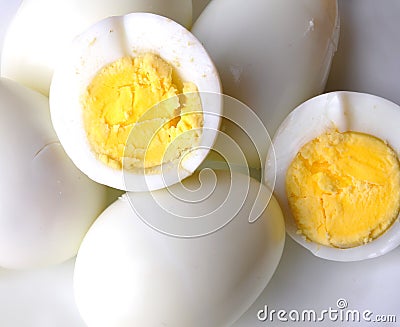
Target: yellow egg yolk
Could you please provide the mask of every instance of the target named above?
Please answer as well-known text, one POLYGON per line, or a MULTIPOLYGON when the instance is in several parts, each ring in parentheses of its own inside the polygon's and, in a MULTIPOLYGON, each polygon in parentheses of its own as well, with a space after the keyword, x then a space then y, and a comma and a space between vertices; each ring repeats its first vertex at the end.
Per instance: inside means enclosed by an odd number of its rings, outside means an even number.
POLYGON ((396 153, 383 141, 370 135, 354 132, 348 132, 342 133, 335 131, 326 133, 304 145, 291 163, 286 176, 286 189, 290 207, 300 232, 311 241, 324 245, 342 248, 347 248, 365 244, 385 232, 398 216, 400 205, 400 166, 396 153))
POLYGON ((92 80, 82 98, 84 128, 86 132, 90 146, 99 159, 110 166, 119 169, 130 169, 154 167, 179 158, 185 150, 190 149, 199 142, 203 120, 201 104, 196 85, 190 82, 182 82, 177 78, 172 66, 156 54, 147 53, 134 58, 124 57, 102 68, 92 80))

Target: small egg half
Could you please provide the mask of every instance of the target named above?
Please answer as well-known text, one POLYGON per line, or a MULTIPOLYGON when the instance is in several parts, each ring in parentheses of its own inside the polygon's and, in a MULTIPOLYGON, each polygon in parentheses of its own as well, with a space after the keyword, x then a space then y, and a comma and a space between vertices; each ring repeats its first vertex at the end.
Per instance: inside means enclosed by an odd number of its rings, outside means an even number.
POLYGON ((400 107, 383 98, 368 94, 342 91, 324 94, 311 99, 302 104, 289 114, 277 131, 273 141, 275 161, 270 165, 267 160, 265 178, 267 185, 274 179, 276 170, 275 193, 284 213, 287 232, 293 239, 319 257, 340 261, 355 261, 379 256, 388 252, 400 244, 400 225, 398 216, 400 208, 400 165, 398 157, 400 152, 400 132, 397 125, 400 118, 400 107))
POLYGON ((74 274, 74 291, 77 305, 84 321, 89 327, 156 326, 192 327, 215 326, 231 326, 253 303, 268 283, 276 268, 282 254, 285 236, 283 217, 278 203, 267 188, 248 176, 233 172, 204 170, 169 188, 150 192, 127 193, 105 210, 94 224, 84 239, 77 257, 74 274), (249 217, 254 209, 260 213, 256 221, 249 223, 249 217), (188 237, 195 230, 204 230, 208 230, 203 235, 188 237), (214 228, 215 221, 222 222, 228 220, 218 228, 214 228), (158 220, 156 225, 152 219, 158 220))
POLYGON ((53 125, 63 147, 77 167, 94 181, 119 189, 133 191, 141 191, 159 189, 177 182, 193 173, 203 160, 214 142, 219 126, 222 107, 222 100, 214 94, 220 94, 221 88, 219 77, 215 67, 203 46, 189 31, 169 18, 147 13, 133 13, 125 16, 110 17, 97 23, 76 38, 55 70, 50 91, 50 106, 53 125))

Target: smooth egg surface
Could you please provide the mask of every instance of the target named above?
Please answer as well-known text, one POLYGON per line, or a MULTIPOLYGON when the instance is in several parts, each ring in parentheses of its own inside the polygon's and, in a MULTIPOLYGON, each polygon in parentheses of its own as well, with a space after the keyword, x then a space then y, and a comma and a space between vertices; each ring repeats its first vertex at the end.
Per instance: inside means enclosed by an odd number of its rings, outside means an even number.
POLYGON ((1 64, 1 75, 7 77, 42 93, 48 95, 51 80, 54 68, 73 39, 94 23, 109 16, 121 15, 133 12, 149 12, 159 14, 175 20, 186 27, 190 27, 192 20, 192 0, 136 0, 96 1, 90 0, 80 1, 76 0, 64 1, 42 0, 27 0, 22 2, 21 6, 12 21, 8 29, 4 43, 1 64))
POLYGON ((282 214, 276 199, 257 195, 257 189, 264 195, 270 195, 270 191, 255 180, 241 174, 221 171, 207 172, 203 170, 199 175, 194 175, 169 188, 148 193, 127 193, 103 212, 85 237, 77 257, 74 276, 74 288, 77 305, 83 319, 89 327, 112 326, 116 327, 127 326, 229 326, 242 315, 255 300, 267 284, 275 270, 282 254, 285 234, 282 214), (255 208, 262 213, 255 222, 249 223, 250 212, 255 208), (193 230, 203 230, 203 235, 193 236, 193 230), (215 229, 214 222, 229 221, 215 229), (242 198, 241 189, 248 190, 242 198))
MULTIPOLYGON (((280 124, 289 112, 305 100, 322 92, 328 76, 332 57, 336 49, 339 35, 339 20, 336 0, 315 1, 311 0, 292 0, 288 1, 272 0, 251 0, 246 2, 239 0, 215 0, 210 2, 193 25, 192 31, 204 45, 216 65, 220 75, 224 93, 241 101, 255 111, 272 137, 280 124)), ((232 137, 237 139, 241 137, 232 131, 232 137)), ((251 153, 248 153, 249 161, 254 161, 251 153)), ((227 114, 229 107, 223 110, 227 114)), ((263 160, 267 157, 264 152, 263 160)))
POLYGON ((290 209, 285 186, 286 173, 293 159, 304 145, 325 133, 334 130, 341 132, 355 132, 367 134, 377 138, 388 144, 398 157, 400 150, 400 132, 397 125, 400 118, 400 107, 386 99, 368 94, 342 91, 323 94, 313 98, 298 106, 284 121, 279 128, 273 140, 274 151, 273 156, 273 170, 267 161, 265 180, 268 186, 270 180, 275 181, 274 193, 284 212, 287 233, 295 240, 317 256, 335 261, 353 261, 376 257, 384 254, 393 249, 400 244, 400 225, 398 217, 385 233, 368 243, 358 246, 344 249, 321 245, 309 241, 299 232, 290 209))
MULTIPOLYGON (((201 43, 186 29, 170 19, 157 15, 146 13, 133 13, 128 15, 111 17, 99 22, 75 39, 56 69, 52 80, 50 96, 50 105, 52 121, 56 132, 66 152, 79 169, 92 179, 98 182, 118 189, 132 191, 141 191, 158 189, 174 183, 191 174, 203 160, 214 141, 219 127, 222 105, 220 97, 221 86, 218 74, 214 65, 201 43), (122 58, 133 58, 137 60, 141 55, 145 57, 158 57, 172 66, 173 71, 172 75, 178 76, 181 83, 190 82, 195 85, 196 91, 191 93, 199 98, 203 120, 200 129, 201 135, 197 149, 191 149, 186 157, 181 150, 179 161, 171 168, 165 170, 161 164, 149 173, 143 169, 127 170, 125 165, 116 167, 108 165, 100 160, 101 156, 93 150, 85 126, 83 113, 86 108, 82 98, 95 76, 105 67, 116 62, 122 58)), ((127 144, 132 145, 133 151, 147 151, 150 147, 149 143, 135 145, 148 134, 152 135, 152 130, 144 128, 170 112, 168 102, 176 100, 176 96, 171 96, 158 106, 152 106, 140 117, 141 121, 110 124, 103 124, 104 129, 120 132, 126 126, 132 126, 132 130, 126 140, 118 139, 118 146, 124 150, 124 156, 130 148, 127 144), (138 128, 145 127, 135 134, 133 126, 138 128)), ((134 115, 137 109, 133 103, 140 98, 144 104, 149 97, 132 92, 133 101, 125 101, 134 115)), ((120 114, 120 99, 110 103, 116 110, 111 110, 111 119, 119 118, 120 114)), ((156 77, 154 83, 148 89, 161 89, 155 85, 159 83, 156 77)), ((154 70, 163 70, 153 62, 149 66, 154 70)), ((123 85, 118 90, 129 88, 130 95, 132 85, 123 85)), ((98 95, 107 99, 108 92, 103 92, 98 95)), ((140 79, 147 80, 149 75, 144 74, 140 79)), ((95 119, 103 122, 104 116, 95 119)), ((161 143, 167 139, 160 137, 161 143)), ((137 158, 127 156, 128 160, 137 158)), ((100 112, 105 107, 99 106, 100 112)), ((188 147, 194 147, 195 142, 188 147)))
POLYGON ((104 208, 106 200, 106 188, 93 182, 79 171, 68 158, 58 141, 51 124, 47 98, 42 95, 6 79, 0 79, 0 145, 2 152, 0 163, 0 175, 2 181, 0 185, 0 266, 7 268, 28 268, 60 263, 75 255, 82 239, 92 223, 104 208))

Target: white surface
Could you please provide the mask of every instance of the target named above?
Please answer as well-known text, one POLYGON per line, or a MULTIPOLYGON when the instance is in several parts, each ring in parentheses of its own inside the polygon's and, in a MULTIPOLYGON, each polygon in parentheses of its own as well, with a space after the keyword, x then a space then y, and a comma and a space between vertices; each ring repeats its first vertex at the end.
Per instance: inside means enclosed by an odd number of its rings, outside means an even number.
POLYGON ((74 267, 74 260, 70 260, 63 264, 42 270, 22 271, 0 270, 0 326, 9 327, 85 327, 85 324, 81 320, 73 299, 72 274, 74 267))
MULTIPOLYGON (((256 302, 233 327, 297 326, 400 326, 400 248, 382 257, 355 263, 343 263, 327 261, 316 257, 287 237, 283 257, 273 278, 256 302), (377 314, 397 314, 397 324, 361 323, 348 324, 337 322, 311 323, 267 322, 257 321, 257 312, 266 305, 271 309, 301 310, 306 309, 322 310, 336 307, 336 301, 340 298, 346 299, 349 304, 349 309, 370 310, 377 314)), ((328 84, 328 90, 345 89, 363 92, 370 92, 387 98, 400 105, 399 81, 400 71, 399 61, 400 55, 400 4, 398 0, 341 0, 340 4, 342 32, 337 55, 334 60, 328 84)), ((67 264, 36 272, 12 272, 0 270, 0 326, 13 327, 52 327, 57 326, 80 327, 84 326, 73 303, 71 278, 73 261, 67 264)), ((14 7, 9 0, 0 0, 0 40, 8 16, 14 7)))

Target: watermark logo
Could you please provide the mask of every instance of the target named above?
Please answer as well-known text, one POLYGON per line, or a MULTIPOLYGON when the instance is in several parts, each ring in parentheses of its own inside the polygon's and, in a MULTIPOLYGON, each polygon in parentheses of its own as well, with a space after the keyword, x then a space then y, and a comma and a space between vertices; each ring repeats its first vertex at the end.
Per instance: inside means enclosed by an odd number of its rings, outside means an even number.
POLYGON ((247 217, 249 223, 253 223, 260 218, 268 205, 271 198, 276 176, 275 159, 272 141, 265 126, 256 114, 247 106, 238 100, 223 94, 200 92, 202 106, 200 110, 192 110, 186 106, 190 101, 187 94, 179 95, 178 102, 184 105, 179 111, 170 111, 174 116, 163 119, 154 118, 176 105, 176 98, 170 98, 148 110, 139 122, 135 124, 128 138, 124 153, 124 182, 127 189, 135 189, 139 176, 145 190, 151 190, 159 181, 156 175, 162 175, 162 191, 154 190, 138 197, 136 193, 126 193, 132 209, 138 217, 150 227, 166 235, 183 238, 193 238, 205 236, 220 230, 241 213, 247 217), (199 129, 191 129, 173 138, 165 150, 160 166, 146 166, 148 156, 151 159, 157 151, 151 151, 157 148, 165 127, 176 125, 175 130, 180 130, 178 125, 185 115, 190 123, 190 115, 203 117, 203 127, 199 129), (264 180, 267 153, 271 153, 268 168, 273 173, 267 188, 260 183, 253 183, 250 178, 264 180), (198 144, 192 134, 200 135, 198 144), (224 109, 221 113, 215 108, 220 106, 224 109), (149 133, 148 125, 153 124, 149 133), (220 121, 220 124, 208 124, 220 121), (137 157, 144 160, 131 159, 137 157))
POLYGON ((315 323, 328 321, 333 322, 338 322, 342 323, 346 322, 353 323, 357 322, 364 323, 364 322, 371 323, 395 323, 397 322, 397 316, 393 314, 377 314, 372 311, 367 309, 365 310, 351 309, 347 300, 343 298, 339 298, 336 302, 336 306, 325 309, 319 311, 311 309, 295 310, 272 309, 265 305, 264 308, 259 310, 257 314, 258 321, 269 322, 277 321, 284 322, 315 322, 315 323))

